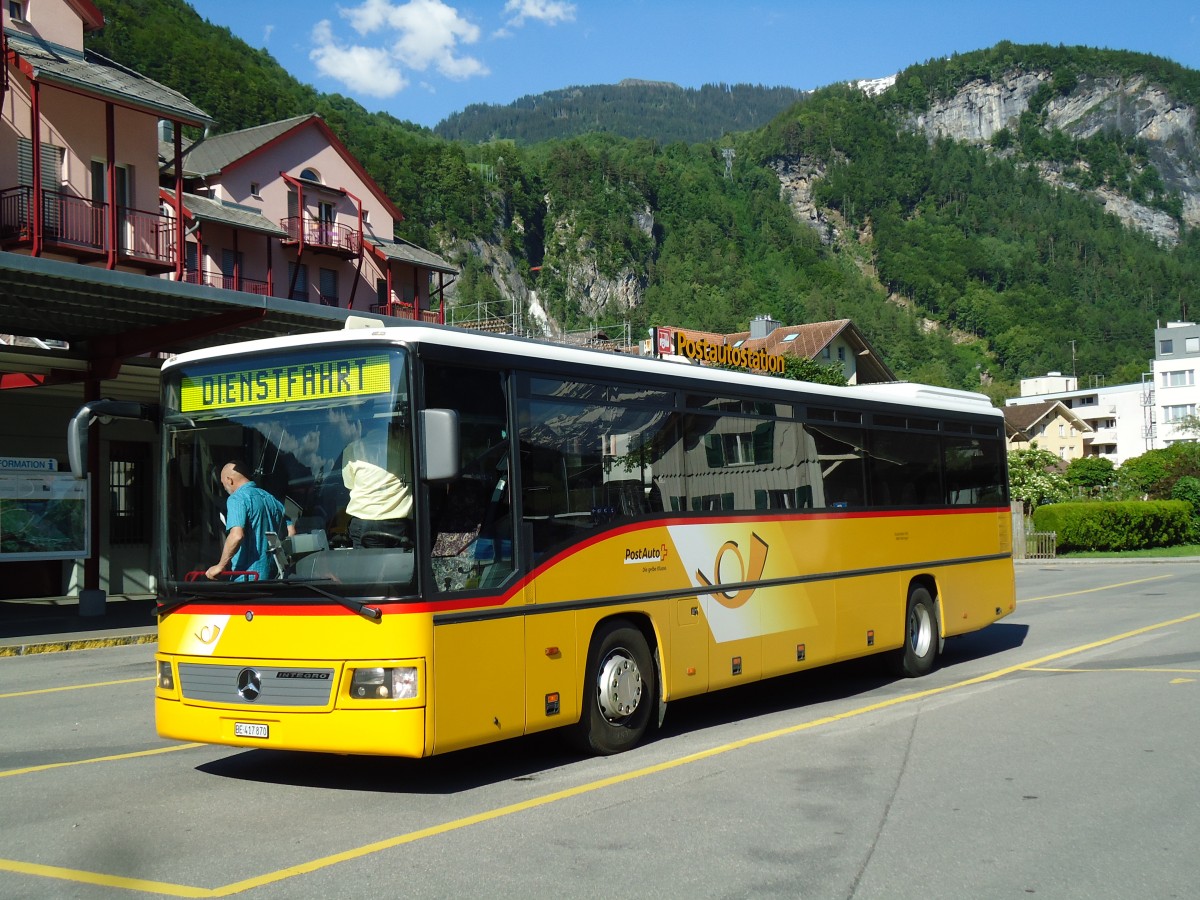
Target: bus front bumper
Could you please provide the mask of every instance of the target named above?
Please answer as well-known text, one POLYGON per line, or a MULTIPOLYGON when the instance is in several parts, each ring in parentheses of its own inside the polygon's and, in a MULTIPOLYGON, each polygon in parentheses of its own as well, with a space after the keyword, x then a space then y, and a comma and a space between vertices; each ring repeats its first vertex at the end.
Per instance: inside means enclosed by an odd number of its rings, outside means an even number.
POLYGON ((425 708, 383 709, 336 709, 316 712, 234 709, 192 704, 182 701, 157 697, 155 703, 156 726, 159 736, 176 740, 252 748, 419 758, 425 756, 425 708))

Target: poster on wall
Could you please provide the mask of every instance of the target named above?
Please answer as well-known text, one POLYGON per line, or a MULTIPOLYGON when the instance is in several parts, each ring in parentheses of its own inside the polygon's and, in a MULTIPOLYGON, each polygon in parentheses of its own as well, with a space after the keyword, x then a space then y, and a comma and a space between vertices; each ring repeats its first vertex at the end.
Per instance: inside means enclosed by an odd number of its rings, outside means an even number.
POLYGON ((0 561, 71 559, 86 557, 88 553, 88 517, 87 513, 88 481, 76 478, 70 473, 41 471, 34 469, 0 468, 0 561))

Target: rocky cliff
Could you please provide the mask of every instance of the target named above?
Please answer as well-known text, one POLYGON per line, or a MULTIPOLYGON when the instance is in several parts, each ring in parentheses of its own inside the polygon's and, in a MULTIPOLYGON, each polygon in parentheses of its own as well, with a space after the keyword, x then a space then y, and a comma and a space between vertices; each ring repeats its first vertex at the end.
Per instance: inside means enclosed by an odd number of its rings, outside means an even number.
MULTIPOLYGON (((1165 91, 1142 76, 1128 77, 1081 77, 1070 94, 1055 96, 1046 106, 1043 127, 1048 131, 1056 129, 1081 140, 1102 132, 1115 132, 1145 140, 1151 161, 1168 189, 1181 197, 1183 222, 1191 228, 1200 224, 1200 139, 1197 135, 1197 110, 1175 101, 1165 91)), ((1050 72, 1012 72, 1000 80, 973 80, 948 99, 933 103, 928 110, 910 118, 907 125, 933 139, 944 137, 984 145, 1002 128, 1014 129, 1038 88, 1053 77, 1050 72)), ((1145 231, 1165 245, 1172 246, 1179 240, 1179 224, 1166 214, 1111 191, 1092 191, 1108 210, 1130 226, 1145 231)), ((1076 188, 1055 166, 1042 166, 1038 168, 1047 179, 1066 187, 1076 188)))

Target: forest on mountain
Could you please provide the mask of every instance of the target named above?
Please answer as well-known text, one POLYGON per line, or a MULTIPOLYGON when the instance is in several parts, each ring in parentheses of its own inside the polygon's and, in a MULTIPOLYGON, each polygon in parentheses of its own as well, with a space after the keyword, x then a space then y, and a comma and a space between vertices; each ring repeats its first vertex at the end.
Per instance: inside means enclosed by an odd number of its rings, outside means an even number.
POLYGON ((627 319, 635 330, 662 323, 714 331, 745 330, 753 316, 768 315, 787 324, 851 317, 900 377, 1012 396, 1018 379, 1058 369, 1113 383, 1137 380, 1151 358, 1154 323, 1186 316, 1191 292, 1200 281, 1200 236, 1181 222, 1179 243, 1169 247, 1123 225, 1087 193, 1050 184, 1038 172, 1046 161, 1180 219, 1180 198, 1159 176, 1143 143, 1112 131, 1077 140, 1045 125, 1044 104, 1082 78, 1136 72, 1165 87, 1180 104, 1200 98, 1200 74, 1155 57, 1117 51, 1006 45, 909 67, 892 89, 874 98, 843 84, 812 92, 761 127, 700 141, 618 136, 613 129, 522 144, 516 140, 458 141, 298 83, 268 55, 205 21, 181 0, 97 0, 109 24, 87 46, 185 93, 226 131, 313 111, 320 113, 405 213, 399 235, 441 253, 462 267, 455 302, 523 302, 504 287, 494 259, 501 255, 562 328, 627 319), (973 80, 1031 68, 1054 73, 1018 123, 983 146, 927 138, 904 125, 912 114, 973 80), (782 196, 778 168, 796 162, 811 167, 813 199, 822 211, 818 227, 800 221, 782 196), (597 308, 580 295, 574 273, 586 262, 602 277, 635 283, 638 303, 597 308), (730 177, 726 177, 724 150, 735 151, 730 177), (496 251, 488 261, 477 250, 485 245, 496 251))
POLYGON ((794 88, 741 84, 707 84, 698 89, 684 88, 672 83, 626 79, 614 85, 576 86, 520 98, 509 104, 473 104, 447 117, 433 129, 439 137, 474 144, 497 140, 512 140, 521 146, 595 133, 607 133, 629 138, 648 138, 665 144, 680 141, 691 143, 716 140, 726 133, 758 129, 803 97, 805 92, 794 88))

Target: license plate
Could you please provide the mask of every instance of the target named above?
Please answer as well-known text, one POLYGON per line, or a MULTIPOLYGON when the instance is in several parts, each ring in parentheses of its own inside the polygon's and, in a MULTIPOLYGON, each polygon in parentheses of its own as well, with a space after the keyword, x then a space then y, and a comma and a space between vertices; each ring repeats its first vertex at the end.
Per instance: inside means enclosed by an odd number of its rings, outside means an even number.
POLYGON ((253 723, 235 722, 235 736, 239 737, 260 738, 264 739, 269 737, 269 725, 260 723, 253 723))

